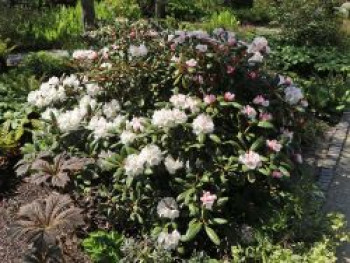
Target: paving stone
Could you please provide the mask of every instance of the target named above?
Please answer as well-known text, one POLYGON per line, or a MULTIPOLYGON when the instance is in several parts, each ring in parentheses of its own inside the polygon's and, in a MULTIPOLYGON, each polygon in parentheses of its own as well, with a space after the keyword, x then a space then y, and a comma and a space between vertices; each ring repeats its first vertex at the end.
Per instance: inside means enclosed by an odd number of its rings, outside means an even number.
MULTIPOLYGON (((327 191, 327 198, 325 206, 325 210, 329 212, 336 211, 343 213, 346 217, 347 221, 350 222, 350 138, 349 134, 350 112, 345 112, 341 123, 337 125, 337 130, 334 134, 333 140, 325 159, 321 162, 323 166, 320 170, 320 175, 318 183, 323 191, 327 191), (330 181, 327 180, 331 177, 330 181), (337 162, 338 158, 340 162, 337 162), (332 168, 336 168, 333 171, 332 168)), ((338 261, 336 262, 350 262, 350 244, 348 243, 338 249, 337 253, 338 261)), ((347 225, 350 231, 350 224, 347 225)))

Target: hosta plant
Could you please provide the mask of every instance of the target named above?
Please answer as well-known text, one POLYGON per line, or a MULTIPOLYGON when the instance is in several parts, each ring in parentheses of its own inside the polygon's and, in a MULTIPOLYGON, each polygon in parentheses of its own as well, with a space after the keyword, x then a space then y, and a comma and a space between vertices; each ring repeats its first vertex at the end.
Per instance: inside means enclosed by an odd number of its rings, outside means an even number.
POLYGON ((239 40, 233 32, 217 29, 211 34, 201 31, 160 32, 144 21, 132 24, 118 21, 116 25, 104 28, 91 34, 96 40, 100 49, 92 50, 77 50, 72 57, 82 70, 81 74, 51 78, 28 96, 28 102, 42 112, 42 117, 50 134, 56 138, 54 145, 51 149, 57 153, 68 151, 71 156, 84 156, 99 159, 88 171, 75 179, 76 184, 86 192, 93 191, 100 200, 102 210, 116 229, 127 236, 140 236, 149 235, 162 248, 186 258, 195 251, 205 250, 213 257, 229 257, 231 246, 240 241, 241 225, 260 225, 269 220, 272 208, 283 204, 283 191, 287 190, 289 181, 297 178, 298 164, 302 162, 299 141, 299 134, 306 120, 307 103, 302 92, 289 78, 269 74, 263 69, 264 58, 270 51, 266 38, 257 37, 250 43, 239 40))

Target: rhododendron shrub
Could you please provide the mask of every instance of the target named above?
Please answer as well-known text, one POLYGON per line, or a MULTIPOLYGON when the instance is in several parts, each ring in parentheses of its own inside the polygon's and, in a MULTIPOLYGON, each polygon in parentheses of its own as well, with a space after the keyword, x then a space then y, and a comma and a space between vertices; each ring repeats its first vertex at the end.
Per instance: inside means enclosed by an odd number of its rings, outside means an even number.
MULTIPOLYGON (((218 29, 210 34, 200 31, 159 32, 146 23, 131 24, 119 22, 115 27, 107 27, 93 34, 100 44, 95 52, 81 51, 73 57, 82 70, 81 74, 53 78, 28 96, 28 102, 40 110, 50 132, 58 140, 45 147, 56 153, 69 151, 72 156, 95 158, 97 162, 75 179, 76 183, 87 192, 93 192, 114 226, 127 235, 152 235, 164 249, 189 252, 204 249, 211 253, 224 255, 230 246, 240 241, 239 228, 242 224, 260 224, 269 218, 269 205, 280 203, 280 192, 294 174, 299 161, 294 157, 300 155, 298 140, 300 128, 305 121, 305 101, 301 90, 288 79, 278 75, 269 75, 263 69, 262 57, 267 56, 269 51, 267 39, 257 37, 251 44, 240 41, 234 33, 218 29)), ((37 135, 43 138, 48 135, 37 135)))

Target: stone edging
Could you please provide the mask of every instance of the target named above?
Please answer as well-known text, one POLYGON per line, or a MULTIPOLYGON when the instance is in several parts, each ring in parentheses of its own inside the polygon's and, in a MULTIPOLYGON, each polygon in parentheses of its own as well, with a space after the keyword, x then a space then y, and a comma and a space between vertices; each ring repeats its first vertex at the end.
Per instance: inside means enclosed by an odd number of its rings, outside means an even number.
POLYGON ((348 112, 344 112, 343 116, 340 122, 336 125, 327 153, 318 162, 319 171, 318 176, 319 174, 317 183, 323 192, 326 194, 334 177, 336 169, 338 163, 349 131, 350 125, 350 111, 346 111, 348 112))

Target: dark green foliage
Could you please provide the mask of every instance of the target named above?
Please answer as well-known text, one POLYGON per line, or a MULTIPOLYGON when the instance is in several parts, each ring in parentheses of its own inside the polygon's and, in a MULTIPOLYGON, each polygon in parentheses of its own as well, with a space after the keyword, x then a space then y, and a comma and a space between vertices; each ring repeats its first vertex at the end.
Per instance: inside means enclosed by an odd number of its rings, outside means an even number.
POLYGON ((328 1, 318 0, 295 0, 291 1, 285 0, 280 3, 278 19, 283 31, 283 39, 290 43, 306 46, 317 46, 338 45, 341 41, 340 26, 340 22, 332 10, 332 3, 328 1))
POLYGON ((72 65, 69 64, 68 58, 59 57, 45 52, 34 53, 30 54, 26 57, 24 59, 20 66, 20 69, 27 72, 30 75, 34 75, 40 78, 44 76, 48 77, 49 76, 60 76, 63 74, 68 74, 73 73, 74 69, 72 65))
POLYGON ((166 10, 167 15, 181 20, 192 21, 193 21, 197 20, 205 15, 205 14, 204 10, 203 10, 196 5, 196 1, 178 0, 170 0, 167 5, 166 10))
POLYGON ((36 89, 39 85, 39 81, 34 77, 36 76, 31 76, 18 70, 13 70, 5 74, 0 75, 0 98, 1 96, 0 105, 0 124, 4 117, 4 114, 8 111, 15 111, 21 108, 23 103, 26 102, 28 93, 32 90, 36 89))
POLYGON ((334 47, 313 47, 288 45, 284 45, 279 42, 274 45, 270 61, 273 68, 277 70, 292 71, 302 76, 307 77, 312 76, 316 74, 324 77, 331 73, 332 74, 337 74, 345 76, 350 73, 350 53, 345 50, 340 50, 334 47))
POLYGON ((266 24, 276 19, 277 17, 278 10, 278 6, 274 0, 255 0, 253 6, 249 8, 234 8, 234 12, 237 16, 240 21, 244 24, 246 23, 261 24, 266 24))

